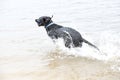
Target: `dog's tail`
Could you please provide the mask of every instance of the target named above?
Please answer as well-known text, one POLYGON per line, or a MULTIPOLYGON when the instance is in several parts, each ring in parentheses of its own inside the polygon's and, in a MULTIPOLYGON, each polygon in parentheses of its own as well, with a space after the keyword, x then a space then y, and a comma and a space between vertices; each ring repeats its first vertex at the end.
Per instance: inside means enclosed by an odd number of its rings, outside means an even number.
POLYGON ((95 48, 99 51, 100 51, 99 48, 94 45, 88 41, 84 39, 83 38, 83 42, 84 42, 91 46, 95 48))

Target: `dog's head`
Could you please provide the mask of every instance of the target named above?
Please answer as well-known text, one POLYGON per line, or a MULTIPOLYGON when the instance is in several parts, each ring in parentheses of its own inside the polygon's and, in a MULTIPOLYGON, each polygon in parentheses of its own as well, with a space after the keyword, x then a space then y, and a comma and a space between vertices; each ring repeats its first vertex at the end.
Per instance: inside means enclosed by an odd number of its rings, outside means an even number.
POLYGON ((38 19, 35 19, 35 22, 37 22, 38 26, 45 26, 51 22, 53 21, 51 20, 53 16, 52 17, 44 16, 43 16, 38 19))

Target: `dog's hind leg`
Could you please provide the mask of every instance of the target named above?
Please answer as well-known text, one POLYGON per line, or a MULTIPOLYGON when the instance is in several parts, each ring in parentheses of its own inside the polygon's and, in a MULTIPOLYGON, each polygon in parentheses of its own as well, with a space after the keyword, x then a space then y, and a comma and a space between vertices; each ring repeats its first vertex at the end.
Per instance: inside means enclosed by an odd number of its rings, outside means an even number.
POLYGON ((72 43, 71 39, 67 38, 63 41, 65 42, 65 47, 71 48, 72 44, 72 43))
POLYGON ((65 45, 65 47, 71 48, 73 45, 72 37, 71 37, 69 33, 65 31, 63 37, 65 45))

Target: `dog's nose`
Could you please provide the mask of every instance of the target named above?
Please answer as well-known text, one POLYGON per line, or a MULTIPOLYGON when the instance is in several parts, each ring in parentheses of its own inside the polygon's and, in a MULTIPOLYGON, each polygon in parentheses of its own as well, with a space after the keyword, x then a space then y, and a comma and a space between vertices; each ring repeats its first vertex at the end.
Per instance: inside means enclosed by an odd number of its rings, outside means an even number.
POLYGON ((38 22, 36 18, 35 21, 36 22, 38 22))

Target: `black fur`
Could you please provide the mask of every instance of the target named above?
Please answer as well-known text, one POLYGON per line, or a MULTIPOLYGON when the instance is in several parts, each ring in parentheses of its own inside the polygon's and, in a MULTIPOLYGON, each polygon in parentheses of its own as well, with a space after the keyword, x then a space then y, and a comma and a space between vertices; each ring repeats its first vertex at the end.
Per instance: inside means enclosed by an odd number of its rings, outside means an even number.
POLYGON ((84 42, 92 46, 98 50, 99 50, 96 46, 86 40, 82 38, 81 34, 77 31, 73 29, 68 27, 64 27, 60 25, 58 25, 54 23, 53 22, 51 19, 52 18, 47 16, 43 16, 38 19, 35 19, 36 23, 37 21, 38 26, 44 26, 48 34, 48 36, 52 38, 53 39, 63 38, 64 42, 66 47, 70 48, 71 47, 81 47, 83 42, 84 42))

